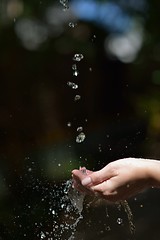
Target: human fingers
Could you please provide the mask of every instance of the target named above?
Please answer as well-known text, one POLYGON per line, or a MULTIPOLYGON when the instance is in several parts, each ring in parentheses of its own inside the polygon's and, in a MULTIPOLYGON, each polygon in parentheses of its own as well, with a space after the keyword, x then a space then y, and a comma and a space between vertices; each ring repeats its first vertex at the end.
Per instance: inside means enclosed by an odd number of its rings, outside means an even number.
POLYGON ((93 191, 92 190, 87 188, 81 184, 81 179, 83 179, 85 177, 83 173, 79 171, 82 171, 80 170, 73 170, 72 173, 73 184, 72 187, 83 193, 89 194, 89 195, 93 194, 93 191))
POLYGON ((86 177, 87 176, 88 176, 93 173, 92 171, 85 169, 87 168, 81 168, 80 166, 80 170, 78 170, 76 169, 72 171, 72 177, 76 179, 78 181, 82 183, 86 177))
POLYGON ((116 194, 117 192, 116 188, 111 185, 113 185, 110 180, 105 180, 107 181, 104 181, 98 184, 91 187, 92 190, 99 193, 99 194, 106 195, 116 194))
POLYGON ((72 188, 77 190, 82 193, 85 193, 84 187, 80 184, 80 182, 75 179, 73 179, 72 184, 72 188))
POLYGON ((94 191, 91 189, 89 189, 80 184, 74 180, 73 181, 72 188, 73 188, 82 193, 88 195, 95 195, 94 191))
POLYGON ((135 183, 137 182, 130 182, 130 184, 125 183, 127 182, 120 181, 120 179, 116 177, 113 177, 113 178, 91 187, 92 191, 93 191, 106 200, 114 202, 127 199, 141 192, 146 189, 146 185, 143 181, 141 182, 135 183))
POLYGON ((87 169, 85 168, 87 167, 80 167, 79 169, 84 175, 88 175, 92 173, 94 172, 87 169))
POLYGON ((85 178, 87 174, 83 172, 85 171, 81 169, 80 170, 76 169, 72 171, 72 176, 78 180, 81 181, 85 178))
POLYGON ((81 180, 82 185, 85 186, 93 186, 103 182, 104 181, 105 181, 117 175, 116 170, 113 166, 114 165, 110 163, 100 170, 92 173, 87 176, 81 180))
POLYGON ((115 202, 126 199, 127 196, 127 199, 130 195, 129 193, 125 192, 121 189, 122 190, 118 189, 118 187, 114 184, 113 184, 111 180, 106 180, 108 181, 103 181, 103 182, 95 186, 91 187, 92 191, 96 194, 98 194, 98 196, 104 199, 109 201, 110 202, 115 202))

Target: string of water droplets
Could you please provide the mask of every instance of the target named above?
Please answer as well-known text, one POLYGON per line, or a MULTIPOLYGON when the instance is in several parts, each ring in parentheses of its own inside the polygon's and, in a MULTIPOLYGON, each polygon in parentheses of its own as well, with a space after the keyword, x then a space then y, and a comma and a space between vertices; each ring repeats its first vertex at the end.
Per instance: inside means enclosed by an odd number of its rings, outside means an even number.
POLYGON ((127 201, 125 200, 123 201, 121 201, 121 205, 122 205, 127 215, 129 223, 129 226, 131 234, 134 234, 135 232, 135 226, 133 222, 133 215, 130 207, 127 201))
MULTIPOLYGON (((73 62, 72 67, 72 71, 74 72, 72 72, 74 77, 77 77, 79 74, 78 65, 77 67, 78 62, 80 62, 84 57, 82 53, 75 53, 73 57, 74 64, 73 62)), ((77 128, 78 134, 76 138, 76 142, 78 143, 82 143, 85 140, 86 136, 84 132, 82 131, 83 129, 82 127, 80 128, 81 127, 77 128)), ((70 81, 69 82, 68 80, 67 85, 74 90, 77 90, 79 86, 78 85, 77 83, 70 81)), ((69 9, 69 4, 68 0, 60 0, 60 2, 64 8, 63 10, 65 10, 69 9)), ((74 101, 77 102, 81 100, 81 96, 78 94, 76 94, 74 98, 74 101)), ((77 23, 69 22, 69 24, 68 24, 70 28, 73 28, 77 26, 77 23)), ((70 122, 66 124, 68 125, 66 126, 71 127, 71 123, 70 122)))
MULTIPOLYGON (((83 207, 83 203, 85 195, 81 194, 77 191, 71 187, 72 181, 70 180, 66 182, 66 189, 64 192, 66 191, 67 195, 71 202, 71 203, 74 207, 79 215, 76 219, 74 223, 70 225, 71 226, 67 225, 61 229, 61 234, 63 229, 70 229, 73 231, 68 239, 69 240, 70 240, 74 239, 74 235, 76 230, 76 228, 80 220, 83 218, 82 213, 83 207)), ((122 201, 119 206, 123 206, 128 218, 130 228, 130 232, 133 234, 135 231, 135 227, 133 223, 133 215, 127 201, 122 201)), ((72 73, 75 78, 79 75, 78 63, 84 59, 84 57, 82 53, 75 53, 72 59, 74 62, 72 65, 72 73)), ((81 126, 77 127, 78 136, 77 134, 76 138, 76 143, 81 143, 85 140, 86 136, 84 132, 83 133, 83 128, 84 127, 81 126)), ((78 90, 79 86, 76 82, 70 81, 67 82, 68 87, 69 87, 74 90, 78 90)), ((69 8, 68 4, 68 0, 60 0, 61 5, 62 4, 64 8, 63 10, 67 10, 69 8)), ((77 102, 81 100, 81 96, 77 93, 74 98, 74 101, 77 102)), ((69 24, 68 24, 70 28, 75 28, 77 25, 77 23, 69 22, 69 24)), ((117 224, 120 225, 123 223, 123 219, 119 217, 118 219, 117 217, 117 224)), ((71 128, 72 123, 68 121, 67 126, 71 128)), ((107 218, 109 217, 107 208, 106 207, 107 218)), ((111 226, 107 226, 107 231, 109 231, 111 226)), ((99 144, 99 148, 101 151, 101 148, 99 144)), ((91 67, 89 70, 92 71, 91 67)), ((96 37, 94 34, 94 38, 96 37)))
MULTIPOLYGON (((76 77, 79 75, 78 66, 77 67, 78 62, 79 62, 84 58, 83 54, 79 53, 75 53, 77 54, 74 54, 73 59, 74 63, 72 65, 73 76, 76 77)), ((78 135, 76 137, 76 141, 77 143, 81 143, 85 140, 86 136, 84 132, 83 131, 83 127, 78 127, 77 129, 78 135)), ((79 86, 78 85, 78 84, 74 82, 69 81, 68 80, 67 85, 74 90, 77 90, 79 86)), ((78 94, 76 94, 74 98, 75 103, 76 102, 80 100, 81 100, 81 96, 78 94)), ((71 123, 69 124, 68 122, 67 126, 71 127, 71 123)))
POLYGON ((60 2, 63 6, 64 8, 63 9, 64 11, 68 9, 69 9, 69 5, 68 0, 60 0, 60 2))

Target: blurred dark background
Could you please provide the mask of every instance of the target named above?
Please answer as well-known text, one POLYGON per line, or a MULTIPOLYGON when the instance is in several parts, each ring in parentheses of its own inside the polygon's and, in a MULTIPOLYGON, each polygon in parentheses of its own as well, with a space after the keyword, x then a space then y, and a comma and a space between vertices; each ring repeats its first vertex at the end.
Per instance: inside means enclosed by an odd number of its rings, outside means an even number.
MULTIPOLYGON (((59 234, 57 238, 54 234, 53 215, 49 209, 57 208, 63 193, 63 185, 65 181, 71 178, 71 170, 83 166, 92 169, 97 170, 114 160, 126 157, 139 157, 160 159, 160 39, 159 20, 160 2, 156 0, 84 0, 61 1, 41 0, 1 0, 0 5, 0 214, 0 239, 38 239, 59 240, 68 238, 59 234), (76 142, 79 127, 82 127, 86 138, 81 144, 76 142), (82 54, 83 58, 80 62, 73 59, 75 54, 82 54), (75 83, 77 88, 72 88, 68 82, 75 83), (77 94, 80 100, 74 99, 77 94)), ((105 203, 101 203, 97 206, 91 206, 87 213, 84 206, 84 219, 79 225, 75 236, 77 240, 125 239, 132 239, 125 226, 117 226, 117 212, 111 207, 109 221, 106 226, 106 216, 103 216, 105 203), (111 225, 110 231, 105 227, 111 225)), ((159 220, 160 209, 159 205, 160 195, 159 190, 152 189, 130 200, 130 205, 133 212, 136 229, 135 239, 160 239, 159 220)), ((65 220, 59 209, 58 214, 59 224, 65 220)))

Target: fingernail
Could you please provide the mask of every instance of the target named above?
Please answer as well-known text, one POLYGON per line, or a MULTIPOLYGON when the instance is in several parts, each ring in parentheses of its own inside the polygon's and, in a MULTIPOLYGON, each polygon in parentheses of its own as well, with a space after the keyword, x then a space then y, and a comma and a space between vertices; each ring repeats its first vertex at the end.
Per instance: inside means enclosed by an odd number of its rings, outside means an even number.
POLYGON ((89 185, 92 181, 90 177, 87 177, 82 180, 82 185, 84 186, 89 185))

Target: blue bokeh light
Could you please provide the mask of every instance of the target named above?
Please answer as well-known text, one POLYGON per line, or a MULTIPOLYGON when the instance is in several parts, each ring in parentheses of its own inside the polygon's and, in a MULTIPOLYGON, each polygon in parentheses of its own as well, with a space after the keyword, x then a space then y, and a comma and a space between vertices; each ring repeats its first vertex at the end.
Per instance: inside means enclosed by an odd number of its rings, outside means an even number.
POLYGON ((133 23, 133 17, 129 16, 127 12, 122 9, 120 5, 114 2, 99 2, 92 0, 73 0, 71 3, 71 7, 75 14, 79 19, 89 21, 97 24, 105 29, 110 32, 115 32, 122 33, 128 31, 131 27, 133 23))

